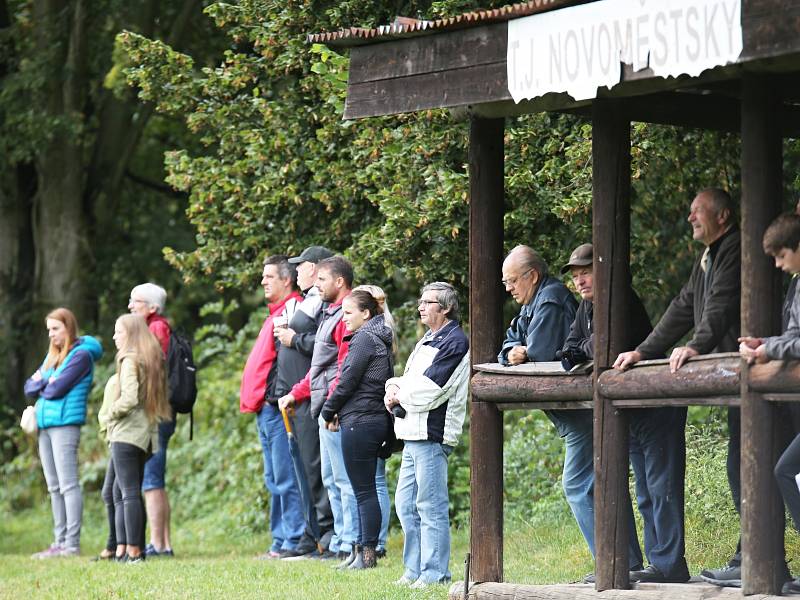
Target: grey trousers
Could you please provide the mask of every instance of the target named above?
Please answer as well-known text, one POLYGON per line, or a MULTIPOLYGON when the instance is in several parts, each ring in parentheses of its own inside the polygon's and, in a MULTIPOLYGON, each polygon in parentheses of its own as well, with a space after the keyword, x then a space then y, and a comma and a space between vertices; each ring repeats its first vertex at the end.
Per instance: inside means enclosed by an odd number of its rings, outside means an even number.
POLYGON ((38 435, 39 453, 50 497, 54 522, 54 542, 65 548, 79 548, 83 505, 78 473, 78 448, 80 440, 80 427, 76 425, 40 429, 38 435))

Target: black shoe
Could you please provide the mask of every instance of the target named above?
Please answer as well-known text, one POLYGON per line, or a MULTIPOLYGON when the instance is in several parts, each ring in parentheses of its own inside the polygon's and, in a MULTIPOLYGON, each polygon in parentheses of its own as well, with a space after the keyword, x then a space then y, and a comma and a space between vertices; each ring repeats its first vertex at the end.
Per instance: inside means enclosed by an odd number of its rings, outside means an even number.
POLYGON ((686 576, 668 577, 653 565, 648 565, 645 569, 637 571, 630 572, 629 576, 631 582, 642 583, 684 583, 689 581, 690 577, 687 572, 686 576))
POLYGON ((328 550, 326 550, 314 558, 321 560, 325 560, 329 561, 332 560, 336 560, 339 554, 328 550))
POLYGON ((800 594, 800 576, 796 579, 790 580, 785 583, 782 590, 782 594, 800 594))
POLYGON ((303 549, 286 550, 281 552, 282 556, 281 557, 282 560, 292 561, 309 559, 321 557, 321 554, 315 547, 309 551, 303 551, 303 549))
POLYGON ((741 575, 741 566, 729 564, 717 569, 706 569, 701 572, 700 577, 705 582, 722 587, 742 588, 741 575))
POLYGON ((142 563, 144 562, 146 557, 144 553, 142 553, 137 556, 134 557, 126 554, 126 558, 125 562, 128 564, 135 564, 142 563))
POLYGON ((387 552, 385 547, 381 547, 381 548, 376 549, 376 558, 380 559, 386 557, 387 552))
POLYGON ((594 573, 589 573, 582 578, 581 582, 585 584, 592 584, 596 583, 596 577, 594 573))

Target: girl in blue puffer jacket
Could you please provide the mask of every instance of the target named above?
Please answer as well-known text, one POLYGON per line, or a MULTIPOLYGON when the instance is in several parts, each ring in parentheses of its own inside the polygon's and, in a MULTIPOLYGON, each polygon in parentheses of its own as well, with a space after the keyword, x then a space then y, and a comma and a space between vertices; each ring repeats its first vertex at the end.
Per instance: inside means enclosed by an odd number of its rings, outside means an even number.
POLYGON ((85 423, 87 399, 92 385, 94 364, 102 355, 101 344, 91 336, 77 337, 78 324, 74 314, 66 308, 58 308, 48 314, 45 321, 50 342, 48 352, 42 364, 25 383, 26 396, 37 398, 36 407, 39 452, 51 502, 54 521, 54 542, 49 548, 33 555, 34 558, 44 558, 79 555, 82 514, 82 498, 78 473, 78 449, 80 438, 80 427, 85 423))

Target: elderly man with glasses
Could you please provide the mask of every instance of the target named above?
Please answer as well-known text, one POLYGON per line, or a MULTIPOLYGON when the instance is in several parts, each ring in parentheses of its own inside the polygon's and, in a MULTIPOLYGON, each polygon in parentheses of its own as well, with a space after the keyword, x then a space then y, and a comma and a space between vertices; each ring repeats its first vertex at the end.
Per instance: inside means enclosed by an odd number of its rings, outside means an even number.
MULTIPOLYGON (((519 315, 511 322, 498 357, 500 363, 507 366, 531 362, 555 361, 566 340, 575 317, 578 304, 570 291, 560 280, 549 276, 546 262, 530 247, 521 245, 511 251, 502 265, 503 285, 521 307, 519 315)), ((593 463, 592 410, 546 410, 545 412, 565 442, 565 454, 562 481, 564 492, 577 523, 591 550, 594 546, 594 529, 593 494, 594 488, 593 463)), ((631 569, 640 569, 642 558, 638 544, 632 544, 631 569)), ((588 582, 593 582, 593 574, 584 578, 588 582)))

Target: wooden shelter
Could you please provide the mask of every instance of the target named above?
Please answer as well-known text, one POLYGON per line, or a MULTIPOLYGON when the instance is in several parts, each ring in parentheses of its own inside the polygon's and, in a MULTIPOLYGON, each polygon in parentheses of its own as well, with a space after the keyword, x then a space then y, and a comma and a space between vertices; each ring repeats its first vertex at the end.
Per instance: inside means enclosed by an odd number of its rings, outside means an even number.
MULTIPOLYGON (((777 333, 780 327, 780 277, 761 247, 762 232, 782 208, 782 138, 800 131, 800 78, 800 0, 673 0, 671 13, 637 17, 630 35, 621 27, 614 53, 628 43, 611 84, 597 85, 588 98, 576 99, 558 89, 514 102, 510 89, 524 80, 538 85, 538 49, 519 70, 513 50, 528 47, 520 27, 565 27, 563 56, 550 55, 550 68, 562 68, 573 85, 592 75, 592 64, 578 65, 580 54, 571 53, 569 22, 587 22, 614 10, 624 22, 619 0, 539 0, 437 21, 398 20, 391 26, 374 29, 355 28, 309 36, 309 41, 351 51, 345 119, 354 119, 434 108, 467 108, 470 115, 470 343, 476 370, 471 383, 471 536, 472 578, 479 582, 503 582, 503 440, 502 409, 594 406, 596 549, 596 590, 628 588, 627 521, 622 515, 628 485, 627 408, 647 406, 742 405, 742 517, 744 594, 780 594, 783 553, 783 506, 771 473, 780 445, 774 402, 800 399, 800 365, 772 363, 748 369, 735 355, 713 355, 690 361, 676 378, 662 362, 650 361, 622 374, 609 369, 626 336, 630 267, 630 122, 641 121, 741 132, 742 335, 777 333), (595 370, 592 376, 549 377, 491 367, 504 332, 500 268, 503 255, 503 211, 504 117, 539 111, 562 111, 590 116, 593 129, 593 202, 595 370), (727 43, 732 47, 737 38, 741 44, 732 60, 695 69, 691 61, 727 43), (672 51, 692 75, 668 73, 658 67, 672 51), (673 17, 675 38, 660 40, 657 25, 673 17), (652 18, 655 36, 648 40, 640 24, 652 18), (713 33, 725 17, 730 38, 713 33), (687 42, 677 34, 688 26, 687 42)), ((631 13, 666 4, 649 0, 627 1, 631 13)), ((586 28, 575 32, 575 51, 586 28)), ((595 30, 602 41, 603 22, 595 30)))

